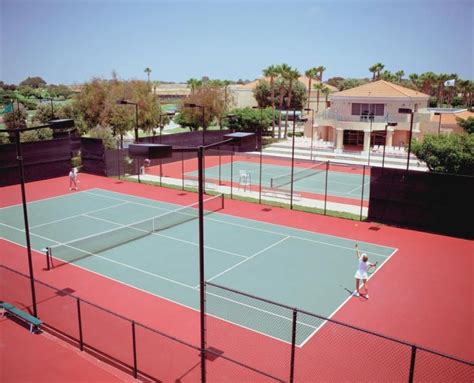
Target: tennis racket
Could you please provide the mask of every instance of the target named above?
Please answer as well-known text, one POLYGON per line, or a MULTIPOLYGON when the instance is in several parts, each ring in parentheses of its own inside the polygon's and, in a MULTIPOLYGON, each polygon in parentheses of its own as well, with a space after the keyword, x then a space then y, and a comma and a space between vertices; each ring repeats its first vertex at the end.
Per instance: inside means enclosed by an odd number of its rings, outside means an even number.
POLYGON ((367 271, 369 275, 370 274, 373 274, 375 271, 377 267, 378 263, 379 262, 375 262, 375 264, 374 265, 369 267, 367 271))

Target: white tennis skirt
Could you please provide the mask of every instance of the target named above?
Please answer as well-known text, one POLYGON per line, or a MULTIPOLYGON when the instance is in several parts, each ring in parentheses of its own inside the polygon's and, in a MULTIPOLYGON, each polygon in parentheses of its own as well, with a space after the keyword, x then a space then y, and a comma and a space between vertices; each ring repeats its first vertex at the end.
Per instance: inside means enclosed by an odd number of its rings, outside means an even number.
POLYGON ((363 272, 359 270, 357 270, 354 276, 355 278, 360 279, 368 279, 368 274, 367 272, 363 272))

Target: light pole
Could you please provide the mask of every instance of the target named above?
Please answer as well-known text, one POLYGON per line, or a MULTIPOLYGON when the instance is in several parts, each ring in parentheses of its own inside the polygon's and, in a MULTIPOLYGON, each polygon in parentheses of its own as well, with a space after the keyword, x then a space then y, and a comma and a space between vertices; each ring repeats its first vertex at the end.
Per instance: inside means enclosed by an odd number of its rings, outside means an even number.
POLYGON ((205 143, 205 138, 204 134, 205 128, 205 106, 196 104, 194 103, 185 103, 184 105, 185 107, 194 108, 201 108, 202 110, 202 121, 203 127, 202 136, 202 144, 204 147, 205 143))
POLYGON ((372 131, 372 126, 374 118, 374 115, 372 114, 370 114, 368 118, 369 118, 370 122, 369 132, 369 136, 368 161, 368 166, 370 166, 371 147, 372 131))
MULTIPOLYGON (((48 128, 54 128, 56 124, 55 122, 35 127, 25 128, 16 128, 16 118, 14 121, 15 129, 13 129, 15 136, 17 158, 20 178, 23 214, 25 231, 27 252, 28 263, 30 279, 30 285, 32 298, 33 314, 36 318, 38 316, 35 286, 34 281, 34 273, 32 257, 29 225, 26 194, 24 169, 21 140, 21 132, 30 131, 48 128)), ((55 128, 69 128, 74 127, 74 120, 61 120, 61 123, 55 128)), ((0 132, 12 132, 8 129, 2 129, 0 132)))
POLYGON ((407 171, 409 170, 409 166, 411 149, 412 134, 413 128, 414 111, 412 109, 408 108, 399 108, 398 111, 401 114, 410 114, 410 126, 409 137, 408 148, 407 165, 406 169, 407 171))
POLYGON ((135 107, 135 141, 138 142, 138 103, 132 102, 124 99, 120 99, 122 100, 117 101, 117 104, 124 105, 134 105, 135 107))
POLYGON ((441 125, 442 113, 440 112, 435 112, 434 114, 435 116, 439 116, 438 134, 439 136, 440 134, 441 125))
MULTIPOLYGON (((258 106, 254 106, 251 108, 256 109, 260 109, 260 123, 259 128, 260 148, 259 169, 259 204, 261 204, 261 200, 262 176, 262 164, 263 160, 262 145, 262 134, 263 114, 263 109, 265 109, 258 106)), ((258 145, 258 138, 257 136, 256 144, 258 145)))
POLYGON ((311 125, 311 147, 310 156, 310 160, 312 160, 313 156, 313 150, 314 132, 314 114, 315 110, 311 108, 305 108, 304 110, 309 112, 310 111, 312 112, 311 125))
POLYGON ((399 124, 395 122, 387 122, 387 124, 385 126, 385 140, 383 150, 382 167, 383 168, 384 168, 384 164, 386 148, 386 144, 387 136, 388 126, 396 126, 399 124))
POLYGON ((174 148, 170 145, 158 144, 133 144, 129 146, 129 152, 132 157, 136 157, 153 159, 162 158, 168 158, 172 156, 173 152, 197 152, 198 156, 198 202, 199 248, 199 269, 200 303, 200 334, 201 382, 206 383, 206 359, 207 355, 205 329, 205 257, 204 234, 204 161, 205 150, 214 148, 229 143, 236 142, 240 142, 254 135, 253 133, 246 133, 238 132, 225 135, 223 141, 218 142, 204 146, 200 146, 192 148, 174 148))
MULTIPOLYGON (((290 209, 294 208, 293 207, 293 191, 294 185, 293 187, 294 181, 293 182, 294 172, 294 161, 295 153, 294 155, 295 147, 295 143, 296 123, 296 111, 294 108, 293 113, 293 125, 292 146, 292 151, 291 172, 291 176, 290 197, 290 209)), ((288 109, 287 112, 288 114, 288 109)))

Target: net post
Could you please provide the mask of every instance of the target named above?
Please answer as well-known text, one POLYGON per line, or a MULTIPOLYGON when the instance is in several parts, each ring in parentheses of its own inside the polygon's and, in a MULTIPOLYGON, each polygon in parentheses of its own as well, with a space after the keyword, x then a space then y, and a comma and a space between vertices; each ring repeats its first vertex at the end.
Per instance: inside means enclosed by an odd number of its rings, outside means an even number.
POLYGON ((46 270, 50 271, 49 270, 51 269, 50 264, 50 249, 49 247, 45 247, 47 248, 43 249, 45 253, 46 259, 46 270))
POLYGON ((131 321, 132 337, 133 357, 133 375, 136 380, 138 376, 137 360, 136 343, 136 336, 135 325, 135 321, 131 321))
POLYGON ((360 212, 360 216, 359 220, 362 221, 363 202, 364 191, 365 179, 365 173, 366 165, 363 165, 363 169, 362 186, 361 199, 360 212))
POLYGON ((184 152, 181 152, 181 156, 182 170, 182 189, 184 192, 185 188, 184 174, 184 152))
POLYGON ((329 165, 330 161, 328 160, 326 163, 325 185, 324 210, 324 215, 326 215, 327 209, 327 204, 328 186, 328 181, 329 165))
POLYGON ((412 345, 411 348, 411 357, 410 364, 409 377, 408 382, 411 383, 413 382, 414 378, 415 363, 416 357, 416 353, 417 349, 416 345, 412 345))
POLYGON ((83 333, 82 328, 82 321, 81 310, 80 299, 78 298, 76 298, 77 306, 78 323, 79 329, 79 345, 80 351, 84 351, 83 333))
POLYGON ((297 314, 297 310, 293 308, 292 329, 292 335, 291 352, 290 369, 290 373, 289 382, 292 383, 294 382, 295 356, 296 340, 296 334, 297 314))

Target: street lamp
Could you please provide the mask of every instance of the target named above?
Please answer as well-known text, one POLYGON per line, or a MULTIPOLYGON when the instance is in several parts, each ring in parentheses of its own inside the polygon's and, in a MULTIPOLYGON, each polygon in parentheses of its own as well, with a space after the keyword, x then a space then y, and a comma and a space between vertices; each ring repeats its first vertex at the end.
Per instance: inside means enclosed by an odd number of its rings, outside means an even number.
POLYGON ((304 111, 310 111, 312 112, 311 125, 311 145, 310 160, 312 160, 313 156, 313 149, 314 131, 314 114, 315 110, 311 108, 305 108, 304 111))
MULTIPOLYGON (((259 204, 261 204, 261 200, 262 176, 262 164, 263 160, 262 143, 262 134, 263 114, 263 109, 265 109, 258 106, 254 106, 251 108, 256 109, 260 109, 260 123, 259 128, 260 148, 259 171, 259 204)), ((256 139, 256 143, 258 146, 258 142, 256 139)))
POLYGON ((369 140, 368 157, 368 166, 370 166, 371 147, 372 133, 372 126, 374 118, 375 117, 373 113, 370 113, 368 117, 370 121, 369 134, 369 140))
POLYGON ((197 152, 198 156, 198 200, 199 248, 199 264, 200 298, 200 347, 201 351, 200 355, 201 359, 201 382, 206 383, 206 355, 207 357, 205 330, 205 262, 204 251, 205 249, 204 242, 204 154, 206 149, 211 149, 226 144, 234 142, 240 143, 252 137, 254 133, 237 132, 225 135, 223 141, 218 142, 204 146, 203 145, 192 148, 174 148, 170 145, 158 144, 131 144, 129 147, 130 156, 135 157, 154 159, 160 158, 168 158, 172 156, 174 152, 197 152))
POLYGON ((412 136, 413 126, 414 112, 412 109, 408 108, 399 108, 398 111, 401 114, 410 114, 410 126, 409 137, 408 148, 407 165, 406 169, 408 172, 409 168, 410 157, 411 147, 412 136))
POLYGON ((399 124, 395 122, 387 122, 387 124, 385 126, 385 140, 383 150, 382 167, 383 168, 384 168, 385 152, 386 148, 386 144, 387 134, 388 126, 396 126, 399 124))
POLYGON ((135 107, 135 141, 138 142, 138 103, 132 102, 124 99, 120 99, 122 100, 117 101, 117 104, 122 105, 134 105, 135 107))
MULTIPOLYGON (((36 296, 34 280, 34 272, 32 258, 30 235, 26 196, 25 181, 23 158, 21 140, 21 133, 27 131, 39 130, 45 128, 66 129, 74 127, 74 121, 69 119, 65 120, 57 120, 57 123, 53 121, 47 124, 35 127, 25 128, 17 128, 13 129, 15 136, 17 157, 20 179, 23 212, 27 252, 30 281, 30 285, 32 298, 33 314, 36 318, 38 316, 36 296)), ((12 129, 1 129, 0 132, 12 133, 12 129)), ((16 126, 16 122, 14 119, 14 123, 16 126)))
POLYGON ((203 126, 202 137, 202 144, 204 147, 205 143, 205 138, 204 134, 205 128, 205 106, 196 104, 194 103, 186 103, 185 102, 184 107, 195 108, 201 108, 202 110, 202 122, 203 126))
POLYGON ((438 135, 440 135, 441 124, 442 114, 441 112, 435 112, 434 114, 435 116, 439 116, 439 122, 438 131, 438 135))

